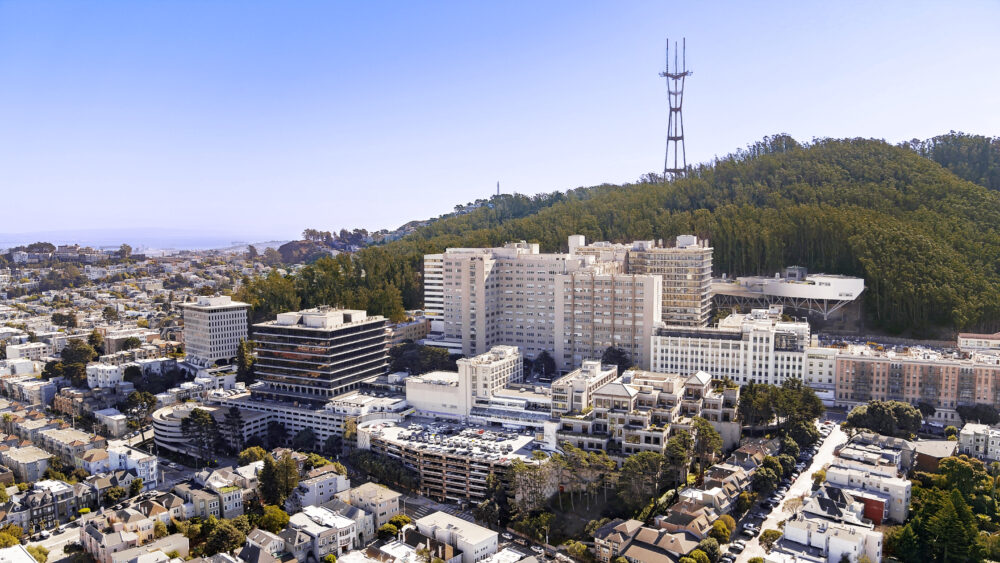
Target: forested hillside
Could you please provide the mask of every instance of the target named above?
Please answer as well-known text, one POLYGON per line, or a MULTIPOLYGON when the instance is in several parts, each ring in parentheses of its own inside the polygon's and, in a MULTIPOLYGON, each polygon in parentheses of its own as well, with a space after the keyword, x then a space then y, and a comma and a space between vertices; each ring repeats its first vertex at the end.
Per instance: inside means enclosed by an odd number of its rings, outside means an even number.
POLYGON ((937 162, 961 178, 968 180, 993 190, 1000 190, 1000 138, 951 132, 923 141, 912 140, 904 145, 920 154, 937 162))
MULTIPOLYGON (((591 240, 667 239, 689 231, 712 241, 716 274, 770 274, 788 264, 806 265, 810 270, 863 276, 866 280, 865 307, 872 321, 888 331, 922 334, 933 328, 991 330, 1000 329, 1000 193, 962 179, 911 149, 871 140, 821 140, 805 147, 786 136, 775 136, 726 158, 698 168, 688 177, 675 182, 596 187, 534 197, 501 196, 491 199, 492 206, 436 222, 399 241, 346 256, 316 261, 290 282, 302 304, 327 303, 361 307, 398 316, 402 309, 421 306, 420 275, 422 255, 452 246, 488 246, 521 239, 540 243, 543 251, 565 250, 567 235, 581 233, 591 240)), ((245 288, 244 296, 252 301, 269 292, 264 279, 245 288)))

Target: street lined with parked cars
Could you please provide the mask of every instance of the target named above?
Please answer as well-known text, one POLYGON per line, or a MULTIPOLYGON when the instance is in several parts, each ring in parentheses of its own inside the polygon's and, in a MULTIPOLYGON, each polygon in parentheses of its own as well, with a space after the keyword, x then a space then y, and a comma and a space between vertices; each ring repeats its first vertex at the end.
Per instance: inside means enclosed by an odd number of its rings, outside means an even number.
MULTIPOLYGON (((766 555, 757 537, 765 529, 782 529, 778 524, 790 517, 792 511, 783 506, 787 499, 806 497, 812 489, 812 474, 831 462, 835 448, 846 442, 847 437, 834 422, 828 421, 817 424, 820 432, 820 439, 814 446, 801 450, 795 472, 779 483, 778 487, 771 496, 761 502, 757 509, 753 510, 748 517, 749 521, 743 524, 740 534, 747 540, 736 551, 730 543, 730 555, 736 554, 728 563, 745 562, 754 557, 762 557, 766 555)), ((720 557, 720 563, 726 560, 720 557)))

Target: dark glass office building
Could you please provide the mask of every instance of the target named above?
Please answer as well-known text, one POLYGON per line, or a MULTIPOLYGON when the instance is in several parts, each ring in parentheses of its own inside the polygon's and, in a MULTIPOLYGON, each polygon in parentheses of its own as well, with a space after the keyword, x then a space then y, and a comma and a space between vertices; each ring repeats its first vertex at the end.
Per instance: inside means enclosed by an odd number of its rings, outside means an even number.
POLYGON ((279 314, 275 320, 253 325, 252 338, 256 344, 257 361, 255 370, 259 384, 252 388, 255 398, 294 402, 305 405, 325 403, 335 396, 358 388, 363 380, 384 374, 388 367, 388 336, 385 317, 367 315, 366 311, 323 308, 279 314))

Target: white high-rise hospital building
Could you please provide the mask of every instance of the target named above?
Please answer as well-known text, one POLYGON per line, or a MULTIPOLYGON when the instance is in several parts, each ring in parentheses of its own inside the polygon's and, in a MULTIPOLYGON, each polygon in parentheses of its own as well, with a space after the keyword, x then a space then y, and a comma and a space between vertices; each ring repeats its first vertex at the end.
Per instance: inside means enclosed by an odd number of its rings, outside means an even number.
POLYGON ((425 256, 425 278, 435 281, 425 286, 425 310, 432 319, 441 318, 442 339, 461 344, 461 353, 471 357, 485 352, 498 345, 517 346, 527 358, 535 358, 544 351, 552 353, 559 369, 569 369, 590 358, 599 357, 608 346, 614 345, 625 349, 636 363, 645 367, 649 356, 648 347, 653 328, 661 319, 662 283, 660 276, 625 274, 622 262, 601 262, 596 256, 559 253, 540 253, 538 245, 518 241, 498 248, 451 248, 442 254, 425 256))

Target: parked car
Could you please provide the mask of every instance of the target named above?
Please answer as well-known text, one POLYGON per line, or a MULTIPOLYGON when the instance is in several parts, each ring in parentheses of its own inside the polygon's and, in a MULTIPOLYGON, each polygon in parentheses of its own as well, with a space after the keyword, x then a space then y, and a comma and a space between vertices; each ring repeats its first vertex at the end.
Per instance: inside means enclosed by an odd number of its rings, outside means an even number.
POLYGON ((736 559, 729 554, 724 554, 726 555, 721 556, 719 560, 719 563, 735 563, 736 559))
POLYGON ((742 535, 748 538, 752 538, 756 536, 758 532, 756 529, 743 529, 741 532, 742 535))
POLYGON ((745 548, 745 543, 741 541, 737 541, 730 544, 730 551, 737 554, 742 552, 745 548))

